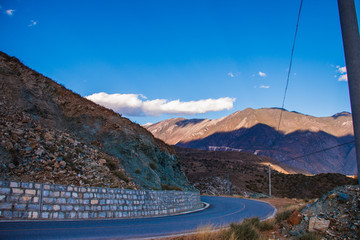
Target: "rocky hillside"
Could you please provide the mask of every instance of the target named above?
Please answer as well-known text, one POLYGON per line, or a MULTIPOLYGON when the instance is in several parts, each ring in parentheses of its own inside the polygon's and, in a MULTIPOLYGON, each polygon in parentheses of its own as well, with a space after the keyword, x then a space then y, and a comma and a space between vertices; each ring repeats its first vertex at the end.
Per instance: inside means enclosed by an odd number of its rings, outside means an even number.
POLYGON ((331 191, 324 195, 314 203, 310 204, 300 212, 297 213, 298 220, 294 221, 288 221, 288 224, 284 224, 282 231, 289 236, 296 237, 305 233, 310 232, 316 233, 324 239, 338 240, 339 239, 360 239, 360 231, 359 188, 356 186, 342 186, 331 191))
POLYGON ((302 169, 314 174, 320 173, 335 172, 346 174, 355 174, 356 165, 354 144, 348 144, 317 154, 294 160, 290 159, 327 148, 353 141, 352 115, 345 112, 329 117, 318 118, 294 112, 283 111, 282 119, 279 133, 277 130, 281 109, 259 109, 255 110, 249 108, 222 118, 213 120, 205 119, 193 119, 189 120, 178 118, 166 120, 146 127, 156 137, 170 144, 188 148, 229 151, 245 151, 268 157, 278 161, 285 161, 290 166, 302 169))
POLYGON ((175 155, 175 151, 162 141, 153 137, 147 130, 114 112, 98 105, 76 94, 48 78, 25 66, 17 59, 0 52, 0 134, 1 138, 0 153, 1 161, 0 170, 2 179, 14 179, 24 181, 32 181, 82 185, 123 187, 153 189, 170 188, 188 190, 193 190, 182 171, 180 164, 175 155))
POLYGON ((331 173, 312 176, 308 176, 303 174, 292 174, 298 172, 302 172, 299 169, 278 165, 270 158, 263 156, 258 156, 250 153, 230 151, 223 152, 219 151, 209 151, 193 149, 176 148, 177 153, 179 158, 182 163, 184 171, 190 181, 201 193, 213 195, 220 195, 227 194, 227 176, 229 173, 229 178, 231 193, 243 196, 261 197, 268 194, 268 164, 271 163, 272 195, 280 197, 308 199, 319 197, 335 187, 350 184, 356 184, 356 180, 340 174, 331 173))

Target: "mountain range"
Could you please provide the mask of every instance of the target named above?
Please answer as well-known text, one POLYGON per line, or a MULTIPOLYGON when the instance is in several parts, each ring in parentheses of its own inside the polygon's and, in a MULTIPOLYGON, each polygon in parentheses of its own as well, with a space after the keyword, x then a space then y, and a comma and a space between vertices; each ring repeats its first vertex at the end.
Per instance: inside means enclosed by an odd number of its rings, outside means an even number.
POLYGON ((342 112, 329 117, 316 117, 277 108, 271 108, 253 109, 249 108, 219 119, 193 119, 175 118, 166 120, 153 124, 145 126, 153 135, 171 145, 188 148, 218 151, 243 151, 270 157, 280 165, 286 165, 304 170, 312 174, 329 173, 355 174, 356 168, 355 151, 352 120, 351 113, 342 112), (279 125, 280 114, 281 120, 279 125))
POLYGON ((174 149, 160 140, 155 138, 147 130, 114 112, 80 96, 61 85, 22 64, 17 58, 11 57, 0 51, 0 159, 0 167, 1 179, 10 180, 46 182, 60 184, 71 184, 83 186, 99 186, 144 189, 162 189, 193 190, 182 170, 174 149))

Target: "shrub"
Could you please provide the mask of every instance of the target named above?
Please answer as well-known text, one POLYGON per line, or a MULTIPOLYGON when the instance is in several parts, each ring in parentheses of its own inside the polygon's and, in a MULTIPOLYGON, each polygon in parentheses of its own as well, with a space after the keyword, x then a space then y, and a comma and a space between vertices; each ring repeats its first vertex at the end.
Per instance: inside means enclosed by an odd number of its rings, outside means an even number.
POLYGON ((246 222, 245 220, 243 223, 237 224, 233 224, 235 223, 230 224, 230 228, 227 234, 230 239, 253 240, 256 240, 260 238, 260 235, 254 225, 252 225, 251 221, 246 222))
POLYGON ((172 190, 181 191, 183 190, 179 187, 174 185, 170 186, 165 184, 161 184, 162 190, 172 190))
POLYGON ((127 176, 121 171, 117 170, 118 171, 114 171, 114 175, 120 179, 126 182, 127 184, 129 181, 129 180, 127 176))
POLYGON ((275 228, 275 221, 272 219, 270 219, 259 223, 258 228, 261 231, 266 231, 271 230, 275 228))
POLYGON ((279 223, 283 221, 288 219, 293 212, 294 211, 288 210, 281 212, 277 214, 275 218, 277 223, 279 223))
POLYGON ((155 163, 153 162, 152 161, 149 165, 151 169, 155 170, 157 167, 155 163))
POLYGON ((322 238, 321 236, 315 233, 305 233, 305 234, 297 238, 299 240, 321 240, 322 238))
POLYGON ((107 161, 105 165, 112 171, 116 170, 117 169, 117 165, 114 161, 107 159, 107 161))
POLYGON ((251 218, 245 218, 242 223, 244 224, 248 224, 252 225, 256 227, 258 227, 260 223, 260 221, 258 217, 253 217, 251 218))
POLYGON ((140 169, 136 169, 135 172, 136 174, 140 174, 141 172, 141 170, 140 169))

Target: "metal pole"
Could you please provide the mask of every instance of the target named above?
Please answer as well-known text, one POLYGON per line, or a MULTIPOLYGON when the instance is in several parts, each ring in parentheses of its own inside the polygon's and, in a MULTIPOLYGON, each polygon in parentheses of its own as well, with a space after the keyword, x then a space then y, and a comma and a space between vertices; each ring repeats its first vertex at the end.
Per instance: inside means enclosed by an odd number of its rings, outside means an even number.
POLYGON ((271 165, 270 164, 268 165, 269 169, 269 197, 271 197, 271 165))
POLYGON ((360 188, 360 178, 359 180, 360 172, 360 112, 360 41, 358 24, 354 0, 338 0, 339 13, 343 42, 346 65, 347 70, 348 82, 350 97, 352 113, 354 133, 356 150, 357 168, 359 183, 360 188))
POLYGON ((230 188, 229 177, 229 173, 227 173, 227 194, 230 195, 230 188))

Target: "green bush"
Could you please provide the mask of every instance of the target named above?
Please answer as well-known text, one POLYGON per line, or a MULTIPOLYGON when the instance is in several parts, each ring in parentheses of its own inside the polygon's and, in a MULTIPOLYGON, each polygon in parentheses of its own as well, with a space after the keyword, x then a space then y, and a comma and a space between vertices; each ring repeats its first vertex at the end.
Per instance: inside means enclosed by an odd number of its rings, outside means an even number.
POLYGON ((135 172, 136 174, 140 174, 141 172, 141 170, 140 169, 136 169, 135 172))

